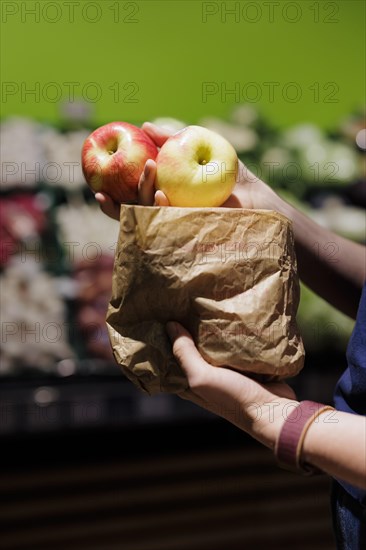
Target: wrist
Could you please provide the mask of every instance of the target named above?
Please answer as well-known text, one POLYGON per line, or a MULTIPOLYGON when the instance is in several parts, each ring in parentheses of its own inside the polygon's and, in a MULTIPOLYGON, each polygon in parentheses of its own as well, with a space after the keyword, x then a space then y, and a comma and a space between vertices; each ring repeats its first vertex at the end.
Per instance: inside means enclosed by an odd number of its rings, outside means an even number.
POLYGON ((292 206, 285 201, 267 184, 261 180, 258 179, 252 186, 252 196, 253 208, 258 209, 272 210, 280 213, 291 219, 292 215, 291 210, 292 206))
POLYGON ((258 198, 255 200, 261 205, 257 207, 260 208, 276 211, 291 218, 291 205, 284 200, 267 184, 261 181, 258 187, 258 198))
POLYGON ((306 436, 305 434, 302 450, 302 457, 303 461, 307 463, 312 464, 316 463, 318 459, 319 446, 319 442, 324 436, 323 430, 324 428, 324 423, 328 424, 332 424, 335 420, 331 418, 329 422, 330 415, 329 410, 324 410, 312 423, 307 431, 306 436))
POLYGON ((309 432, 314 424, 319 422, 319 418, 330 411, 334 411, 333 407, 319 403, 305 400, 300 402, 296 406, 285 419, 276 441, 274 452, 280 466, 295 472, 306 474, 318 473, 320 471, 314 466, 314 462, 308 445, 308 452, 305 452, 305 442, 309 432))
POLYGON ((272 450, 274 449, 285 420, 290 413, 299 405, 298 401, 291 399, 278 397, 278 398, 264 403, 261 405, 253 404, 252 411, 252 433, 253 437, 272 450))

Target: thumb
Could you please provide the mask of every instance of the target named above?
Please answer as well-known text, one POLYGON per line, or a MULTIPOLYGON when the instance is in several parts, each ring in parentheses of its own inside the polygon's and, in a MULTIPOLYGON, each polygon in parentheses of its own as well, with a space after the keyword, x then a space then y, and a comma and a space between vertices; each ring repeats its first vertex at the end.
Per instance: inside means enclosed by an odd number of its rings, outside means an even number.
POLYGON ((208 365, 204 359, 202 358, 195 345, 192 337, 188 331, 183 326, 176 322, 168 322, 166 327, 168 335, 172 343, 173 349, 173 353, 178 362, 188 377, 190 387, 194 386, 199 376, 201 378, 208 365))

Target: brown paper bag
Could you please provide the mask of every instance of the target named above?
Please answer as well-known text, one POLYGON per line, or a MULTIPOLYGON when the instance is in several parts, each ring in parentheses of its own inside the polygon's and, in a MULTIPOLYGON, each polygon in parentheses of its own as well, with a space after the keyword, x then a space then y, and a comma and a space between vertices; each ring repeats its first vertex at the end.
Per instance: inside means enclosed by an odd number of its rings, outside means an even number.
POLYGON ((295 318, 299 300, 299 287, 291 221, 274 211, 218 208, 149 207, 122 205, 119 237, 114 266, 112 296, 107 315, 107 324, 115 358, 128 378, 143 390, 151 394, 164 391, 177 393, 188 387, 185 375, 173 358, 165 327, 167 320, 178 320, 190 331, 200 352, 207 361, 215 366, 225 366, 261 379, 280 379, 297 374, 303 365, 304 349, 295 318))

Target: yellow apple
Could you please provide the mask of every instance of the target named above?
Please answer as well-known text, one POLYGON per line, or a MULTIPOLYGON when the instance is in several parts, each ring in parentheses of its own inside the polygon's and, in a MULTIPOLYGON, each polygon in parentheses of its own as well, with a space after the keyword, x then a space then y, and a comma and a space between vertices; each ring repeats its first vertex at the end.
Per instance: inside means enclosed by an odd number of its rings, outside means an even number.
POLYGON ((181 130, 169 138, 164 144, 158 154, 156 161, 157 165, 156 188, 162 191, 167 197, 172 206, 189 207, 216 207, 222 205, 231 194, 237 180, 238 158, 234 148, 227 140, 215 132, 199 126, 192 125, 181 130))

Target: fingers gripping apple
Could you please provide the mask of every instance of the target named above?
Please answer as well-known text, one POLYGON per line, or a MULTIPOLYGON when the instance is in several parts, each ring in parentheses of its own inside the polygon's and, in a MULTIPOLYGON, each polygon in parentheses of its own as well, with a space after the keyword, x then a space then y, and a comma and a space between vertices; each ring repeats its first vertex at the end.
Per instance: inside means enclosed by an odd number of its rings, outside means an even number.
POLYGON ((230 195, 236 183, 238 166, 238 159, 234 148, 228 141, 218 134, 200 126, 188 126, 168 139, 162 147, 157 157, 156 188, 162 191, 167 197, 172 206, 189 207, 216 207, 222 205, 230 195))

